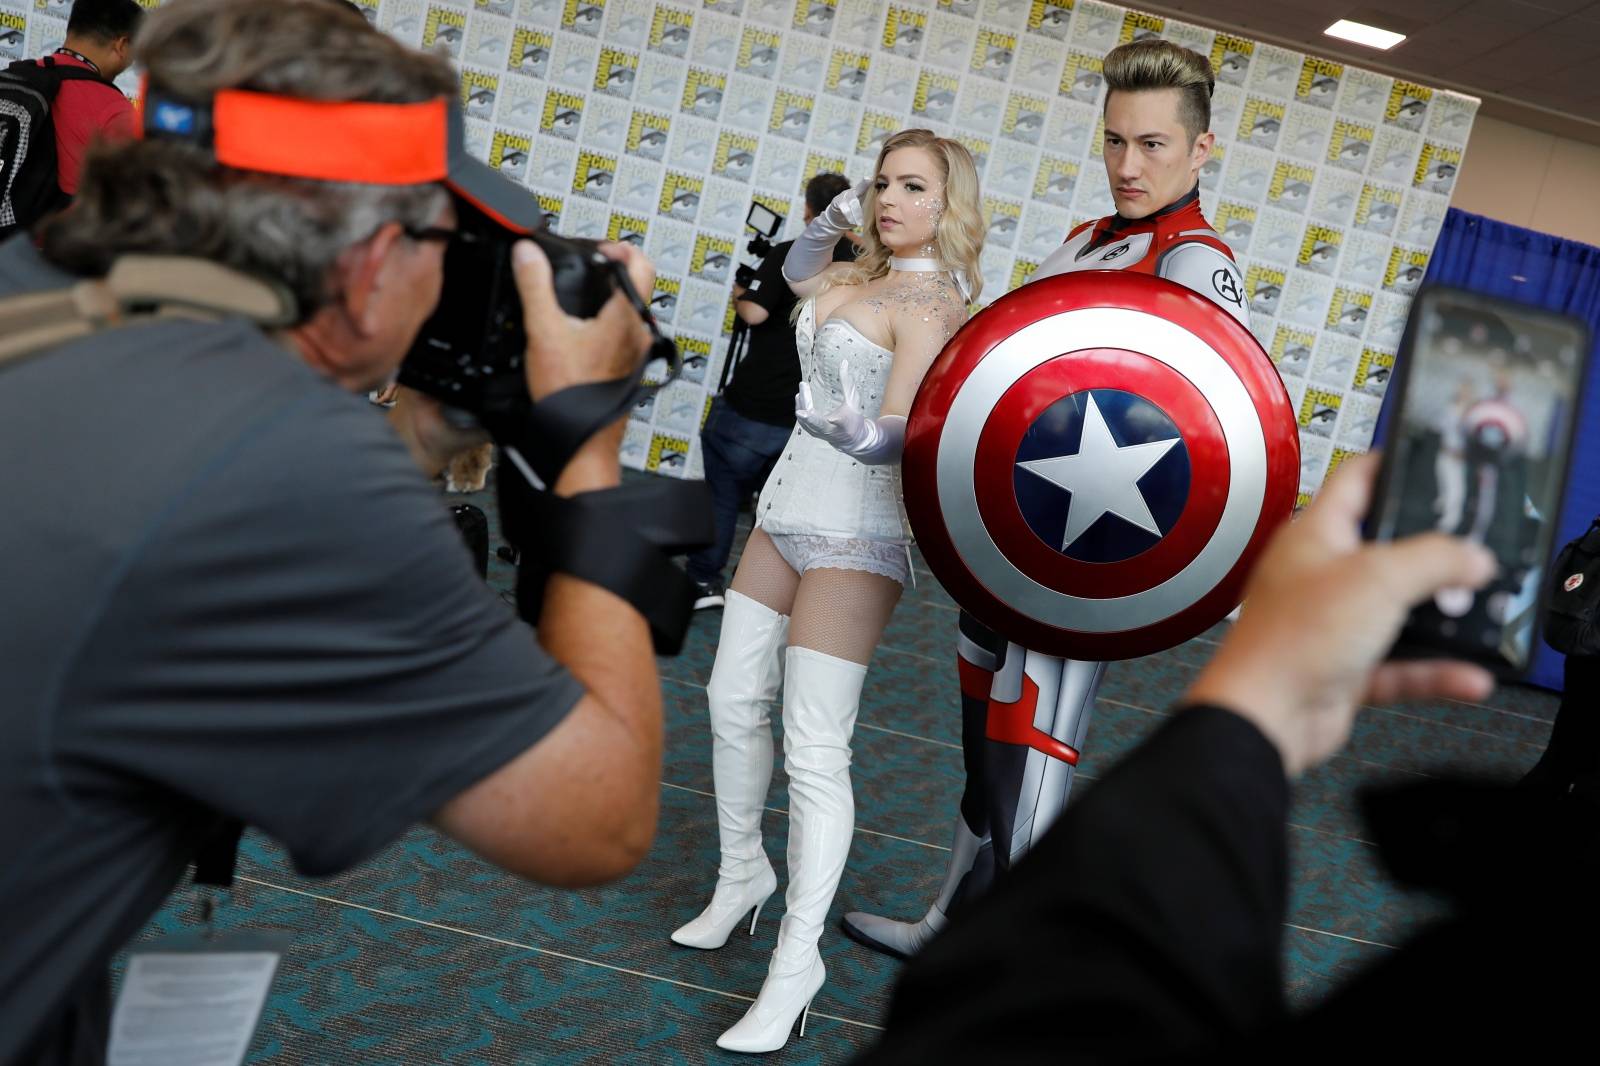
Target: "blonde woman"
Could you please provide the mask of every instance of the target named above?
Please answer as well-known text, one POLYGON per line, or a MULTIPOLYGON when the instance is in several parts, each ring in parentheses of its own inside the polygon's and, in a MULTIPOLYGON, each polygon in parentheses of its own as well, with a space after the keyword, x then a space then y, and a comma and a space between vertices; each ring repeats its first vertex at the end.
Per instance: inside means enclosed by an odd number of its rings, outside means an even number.
POLYGON ((963 322, 977 293, 983 226, 976 168, 962 144, 913 128, 885 140, 873 178, 840 195, 794 242, 783 273, 802 303, 795 326, 802 367, 796 429, 758 501, 757 522, 728 593, 715 665, 708 686, 721 858, 711 902, 699 916, 671 934, 677 944, 719 949, 746 913, 758 914, 777 882, 761 843, 760 821, 773 768, 769 709, 782 684, 785 768, 790 780, 789 881, 784 918, 762 991, 743 1019, 716 1041, 724 1049, 759 1053, 780 1048, 826 978, 818 943, 854 833, 849 744, 868 661, 909 576, 908 536, 900 500, 898 466, 910 404, 932 361, 963 322), (832 249, 842 234, 865 221, 862 251, 854 263, 832 263, 832 249))

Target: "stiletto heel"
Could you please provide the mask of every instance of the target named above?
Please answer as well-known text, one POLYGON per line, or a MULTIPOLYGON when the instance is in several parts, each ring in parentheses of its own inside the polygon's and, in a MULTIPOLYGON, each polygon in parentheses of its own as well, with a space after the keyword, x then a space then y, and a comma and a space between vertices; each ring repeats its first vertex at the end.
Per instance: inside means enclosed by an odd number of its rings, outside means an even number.
POLYGON ((725 1050, 752 1053, 764 1053, 778 1050, 786 1044, 798 1018, 803 1038, 806 1018, 813 998, 824 982, 826 973, 822 960, 814 947, 804 951, 798 960, 775 954, 767 979, 755 1001, 740 1021, 722 1035, 716 1045, 725 1050), (795 969, 780 968, 795 965, 795 969))
POLYGON ((752 912, 750 931, 752 936, 761 908, 776 890, 776 876, 764 855, 748 864, 754 870, 738 872, 735 876, 720 875, 711 901, 701 914, 672 933, 670 939, 683 946, 709 950, 723 947, 734 929, 740 926, 745 913, 752 912))
POLYGON ((731 589, 727 594, 717 652, 706 694, 712 731, 712 759, 720 853, 716 881, 710 902, 699 915, 673 932, 670 939, 683 946, 705 949, 720 949, 752 908, 756 910, 776 891, 776 877, 761 845, 760 820, 772 770, 772 739, 769 706, 779 693, 788 618, 731 589))
POLYGON ((763 1054, 784 1047, 799 1019, 803 1025, 814 996, 825 983, 826 969, 816 947, 850 847, 853 824, 853 799, 849 780, 850 742, 866 667, 807 648, 790 646, 786 652, 784 704, 785 764, 791 784, 787 909, 762 989, 743 1017, 716 1041, 723 1050, 763 1054))

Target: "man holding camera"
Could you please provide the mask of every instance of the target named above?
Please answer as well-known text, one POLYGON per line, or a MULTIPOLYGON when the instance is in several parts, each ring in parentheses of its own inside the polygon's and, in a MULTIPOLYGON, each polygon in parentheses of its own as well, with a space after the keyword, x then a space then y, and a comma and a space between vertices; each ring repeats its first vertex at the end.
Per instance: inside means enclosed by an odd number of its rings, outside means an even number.
MULTIPOLYGON (((723 571, 730 557, 740 504, 761 488, 792 433, 795 420, 794 399, 801 377, 794 327, 790 320, 796 298, 782 274, 781 266, 793 241, 777 244, 763 259, 748 287, 735 285, 735 310, 748 334, 748 351, 735 369, 733 380, 714 401, 701 434, 706 482, 712 493, 717 537, 713 545, 689 555, 686 570, 697 587, 696 610, 723 605, 723 571)), ((851 184, 842 174, 826 173, 814 175, 806 185, 804 219, 807 224, 851 184)), ((839 240, 834 253, 835 261, 853 260, 855 252, 851 237, 839 240)))
MULTIPOLYGON (((578 887, 621 876, 648 851, 656 822, 662 722, 651 640, 642 614, 620 596, 555 569, 544 583, 537 639, 479 580, 427 477, 474 435, 452 429, 432 401, 406 393, 387 424, 362 395, 392 376, 440 296, 456 206, 500 178, 461 157, 456 75, 444 60, 414 52, 372 29, 353 7, 319 0, 177 0, 149 16, 135 48, 149 75, 143 140, 91 151, 74 209, 0 249, 0 421, 12 441, 0 488, 11 509, 0 576, 10 604, 0 621, 0 844, 9 858, 0 898, 0 1062, 97 1062, 106 1050, 110 958, 149 918, 223 822, 255 826, 280 841, 303 873, 328 875, 362 861, 423 818, 503 868, 549 884, 578 887), (35 309, 65 291, 75 314, 50 323, 35 309)), ((562 314, 543 252, 522 240, 512 256, 527 329, 526 378, 535 403, 568 387, 625 378, 641 365, 648 333, 619 294, 587 321, 562 314)), ((569 503, 619 484, 620 421, 594 432, 548 482, 569 503)), ((627 245, 605 247, 646 293, 654 270, 627 245)))

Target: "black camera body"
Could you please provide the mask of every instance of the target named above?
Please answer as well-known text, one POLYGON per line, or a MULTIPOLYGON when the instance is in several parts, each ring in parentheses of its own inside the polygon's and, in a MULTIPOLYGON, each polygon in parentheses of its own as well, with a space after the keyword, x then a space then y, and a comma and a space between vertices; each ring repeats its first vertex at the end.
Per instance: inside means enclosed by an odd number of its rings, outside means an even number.
MULTIPOLYGON (((508 406, 528 397, 524 370, 526 339, 522 306, 513 271, 510 246, 523 236, 512 232, 460 196, 455 198, 459 229, 446 252, 444 266, 445 285, 436 311, 424 324, 400 368, 398 381, 476 416, 508 406)), ((562 237, 541 229, 525 237, 538 244, 550 261, 557 301, 567 314, 582 318, 594 317, 618 287, 621 266, 598 251, 598 241, 562 237)))
MULTIPOLYGON (((448 404, 446 411, 482 426, 503 453, 496 493, 502 531, 518 556, 517 613, 536 626, 540 621, 548 576, 558 571, 605 588, 634 606, 648 623, 658 654, 675 654, 682 644, 692 612, 694 585, 671 558, 713 541, 710 498, 704 483, 652 481, 558 497, 552 488, 571 459, 601 428, 617 423, 639 400, 677 378, 682 360, 633 285, 624 264, 602 253, 597 243, 551 235, 535 196, 477 160, 453 157, 450 188, 458 223, 445 251, 440 301, 403 360, 397 380, 448 404), (541 390, 536 402, 528 379, 527 344, 530 331, 562 332, 560 322, 525 321, 512 258, 513 247, 520 238, 535 241, 550 262, 553 292, 560 310, 573 318, 593 318, 620 294, 652 338, 646 359, 665 363, 660 385, 645 383, 646 361, 618 377, 541 390)), ((449 133, 452 156, 462 155, 460 112, 451 109, 449 133)), ((619 335, 613 342, 631 346, 635 341, 619 335)))

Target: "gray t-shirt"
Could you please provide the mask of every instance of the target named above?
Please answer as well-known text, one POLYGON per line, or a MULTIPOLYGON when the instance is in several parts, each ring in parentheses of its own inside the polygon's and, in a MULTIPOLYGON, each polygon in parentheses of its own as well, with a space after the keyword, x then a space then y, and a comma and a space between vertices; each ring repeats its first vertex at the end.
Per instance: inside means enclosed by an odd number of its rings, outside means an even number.
MULTIPOLYGON (((0 856, 0 1063, 62 1061, 73 1038, 103 1026, 105 964, 177 884, 200 838, 226 816, 275 836, 307 875, 327 875, 355 864, 544 737, 580 699, 583 690, 479 579, 444 505, 375 407, 328 382, 242 320, 219 323, 171 322, 112 331, 0 369, 0 856)), ((0 246, 0 297, 70 284, 21 238, 0 246)))

